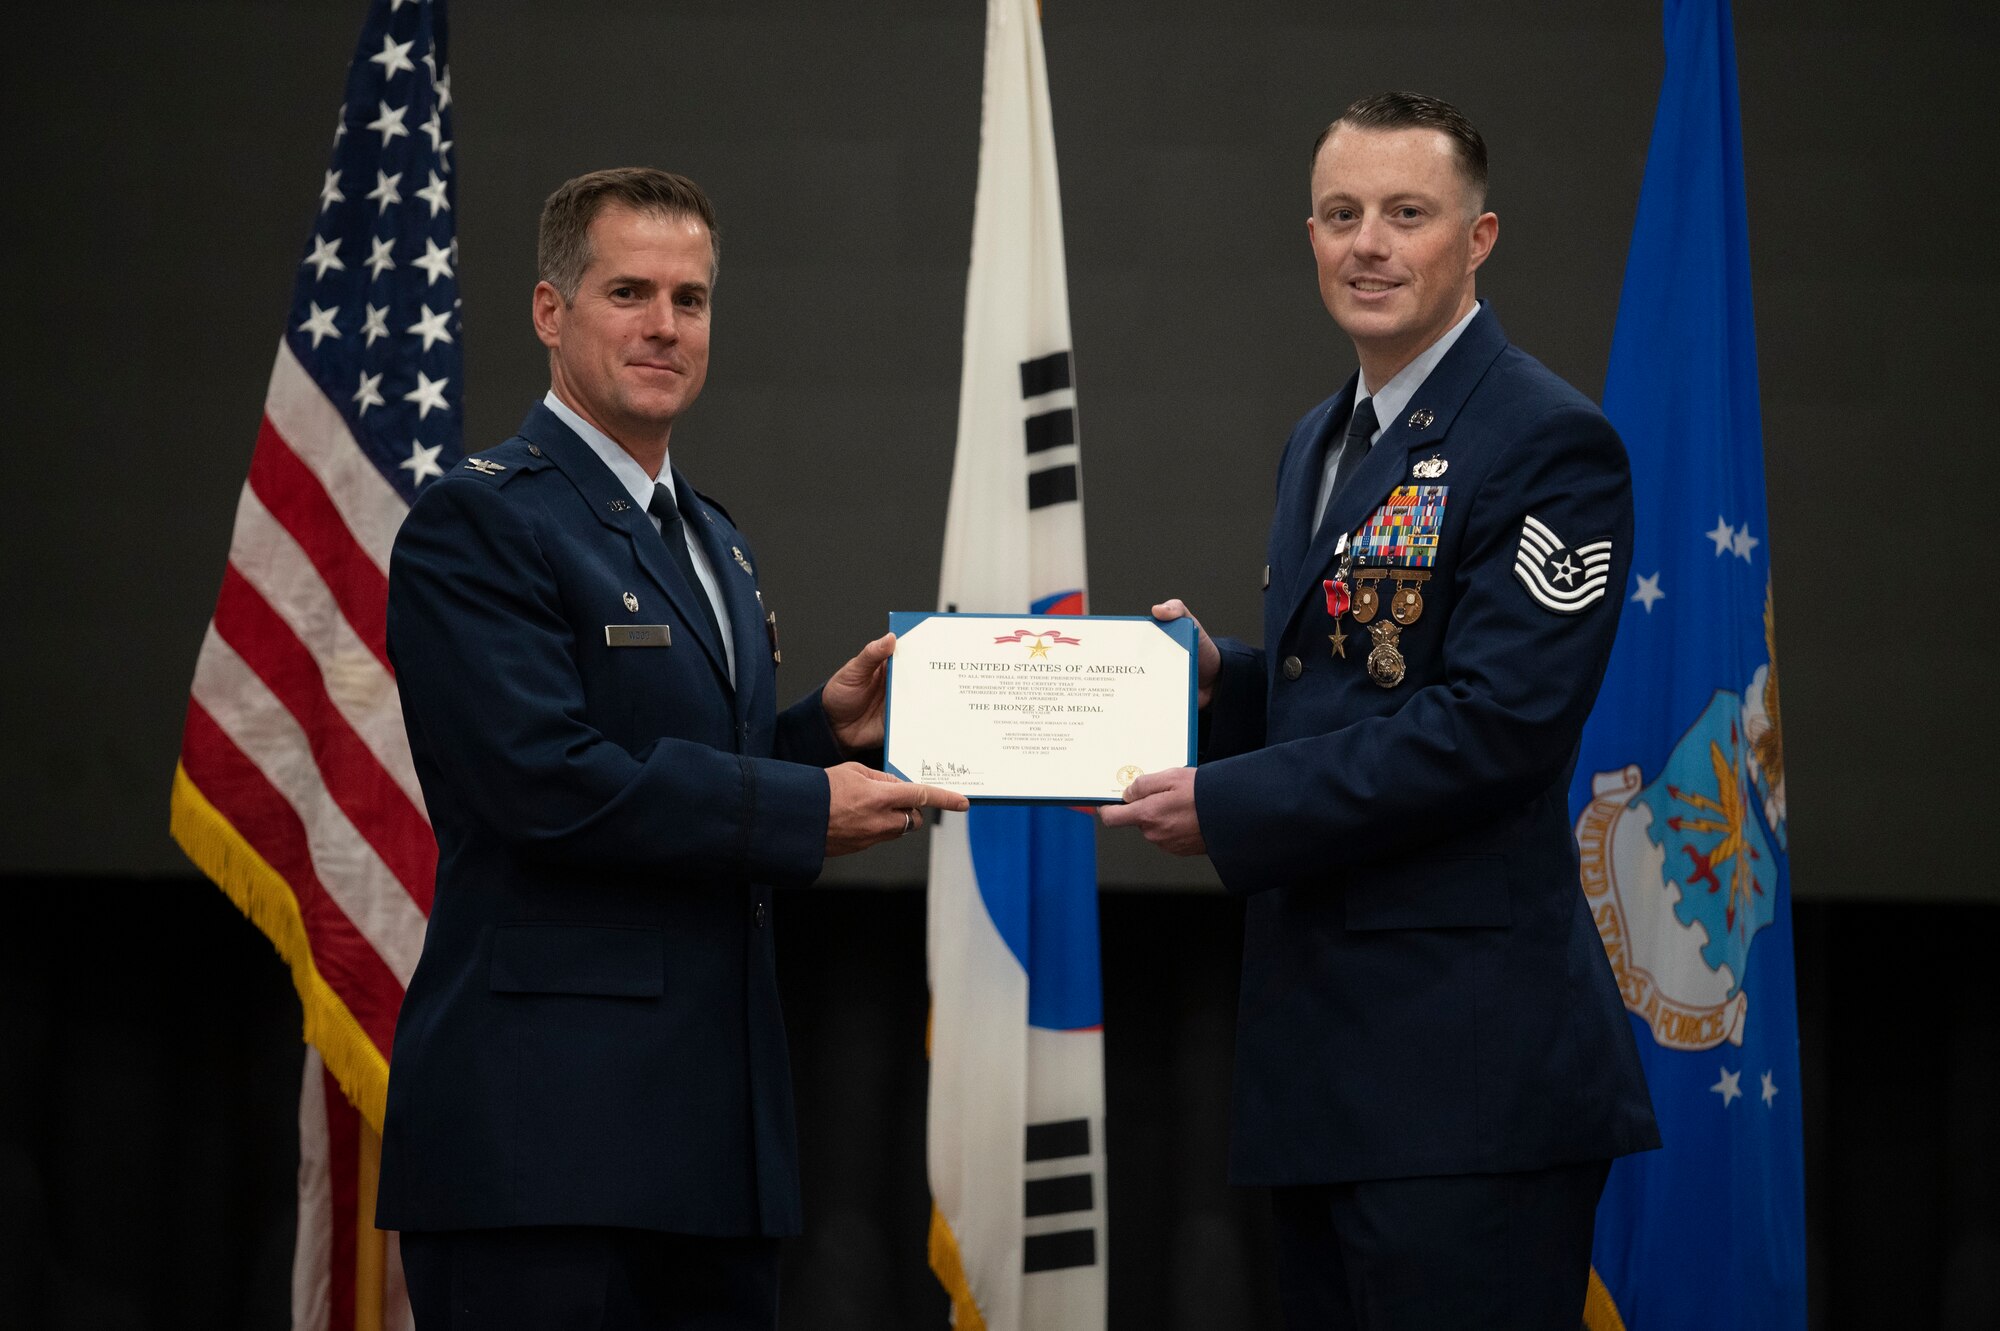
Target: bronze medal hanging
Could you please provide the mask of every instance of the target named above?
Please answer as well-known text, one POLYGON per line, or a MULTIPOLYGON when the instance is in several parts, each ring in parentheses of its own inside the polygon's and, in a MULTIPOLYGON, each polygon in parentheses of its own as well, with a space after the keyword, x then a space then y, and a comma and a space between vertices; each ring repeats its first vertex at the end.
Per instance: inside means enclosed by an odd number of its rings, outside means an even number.
POLYGON ((1334 631, 1328 635, 1333 656, 1344 658, 1346 637, 1340 622, 1350 607, 1351 601, 1346 579, 1347 570, 1344 562, 1337 578, 1324 580, 1327 613, 1334 623, 1334 631))
POLYGON ((1380 597, 1375 584, 1384 573, 1380 569, 1356 572, 1352 614, 1358 624, 1367 624, 1374 619, 1380 608, 1380 597))
POLYGON ((1347 636, 1341 622, 1352 606, 1353 557, 1347 550, 1347 539, 1343 534, 1337 547, 1341 556, 1333 579, 1324 581, 1327 611, 1334 624, 1334 629, 1328 636, 1332 655, 1344 659, 1347 636))
POLYGON ((1369 625, 1374 644, 1367 658, 1367 668, 1371 679, 1383 688, 1394 688, 1404 679, 1406 665, 1398 645, 1401 626, 1390 619, 1369 625))
POLYGON ((1429 570, 1403 569, 1396 572, 1393 576, 1395 588, 1390 607, 1391 616, 1399 625, 1407 627, 1415 623, 1421 615, 1424 607, 1420 586, 1430 578, 1429 570))

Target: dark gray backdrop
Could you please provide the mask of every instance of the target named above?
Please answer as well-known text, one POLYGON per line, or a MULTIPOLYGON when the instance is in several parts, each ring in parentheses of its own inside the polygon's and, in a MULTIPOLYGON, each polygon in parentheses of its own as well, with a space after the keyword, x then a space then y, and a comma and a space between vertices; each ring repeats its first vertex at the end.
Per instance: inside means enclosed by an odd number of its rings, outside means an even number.
MULTIPOLYGON (((787 679, 803 691, 898 609, 932 605, 951 452, 977 132, 982 4, 487 2, 453 13, 469 445, 503 438, 546 381, 526 317, 538 201, 569 173, 640 161, 692 173, 716 196, 726 239, 712 374, 704 400, 676 433, 675 458, 755 533, 787 632, 787 679)), ((11 290, 5 548, 10 656, 0 748, 4 872, 185 872, 163 829, 191 663, 209 613, 361 3, 148 3, 40 9, 17 35, 6 90, 11 290)), ((1319 126, 1361 91, 1415 86, 1460 102, 1492 140, 1500 244, 1480 283, 1513 337, 1594 396, 1600 386, 1662 60, 1656 3, 1208 4, 1182 0, 1051 0, 1044 19, 1066 210, 1094 607, 1124 613, 1179 593, 1217 630, 1252 634, 1272 467, 1287 424, 1349 373, 1351 356, 1317 302, 1303 229, 1307 148, 1319 126)), ((1993 486, 1987 325, 2000 293, 1982 247, 1995 219, 1992 7, 1927 0, 1914 4, 1742 4, 1738 30, 1799 895, 2000 897, 1958 815, 1983 790, 1995 727, 1983 658, 1996 597, 1980 499, 1993 486)), ((1206 884, 1209 872, 1107 837, 1104 879, 1118 885, 1206 884)), ((915 881, 922 861, 916 843, 836 865, 839 880, 915 881)))
MULTIPOLYGON (((0 939, 0 1248, 1 1324, 73 1328, 284 1325, 299 1012, 271 949, 166 839, 165 803, 194 656, 211 603, 362 6, 360 0, 40 7, 11 23, 5 106, 5 511, 0 537, 8 667, 0 697, 0 884, 16 907, 0 939)), ((1991 971, 2000 893, 1978 837, 1996 728, 1983 657, 1996 595, 1981 502, 1997 481, 1990 428, 1995 20, 1990 4, 1741 1, 1738 25, 1799 896, 1798 934, 1813 1327, 1990 1326, 2000 1305, 2000 1145, 1989 1127, 2000 1061, 1991 971)), ((756 533, 795 691, 809 687, 895 609, 931 605, 949 466, 978 116, 980 0, 901 5, 458 1, 453 15, 471 444, 503 437, 545 382, 526 314, 538 201, 569 173, 643 161, 691 172, 718 197, 727 238, 711 390, 676 436, 676 459, 756 533)), ((1502 242, 1481 283, 1514 337, 1591 393, 1599 390, 1661 64, 1656 2, 1197 5, 1186 0, 1048 0, 1046 26, 1066 207, 1096 607, 1128 612, 1178 592, 1221 631, 1252 633, 1271 471, 1286 425, 1352 368, 1316 298, 1303 233, 1306 152, 1317 127, 1361 91, 1416 86, 1460 101, 1492 139, 1502 242)), ((1104 904, 1114 1325, 1214 1330, 1271 1325, 1261 1197, 1221 1181, 1237 908, 1221 897, 1131 892, 1104 904)), ((789 893, 779 937, 797 1061, 810 1232, 787 1247, 788 1327, 938 1326, 943 1310, 922 1261, 922 896, 913 892, 789 893)), ((1105 879, 1127 888, 1204 885, 1206 871, 1106 838, 1105 879)), ((845 882, 910 883, 922 873, 917 841, 838 864, 845 882)))

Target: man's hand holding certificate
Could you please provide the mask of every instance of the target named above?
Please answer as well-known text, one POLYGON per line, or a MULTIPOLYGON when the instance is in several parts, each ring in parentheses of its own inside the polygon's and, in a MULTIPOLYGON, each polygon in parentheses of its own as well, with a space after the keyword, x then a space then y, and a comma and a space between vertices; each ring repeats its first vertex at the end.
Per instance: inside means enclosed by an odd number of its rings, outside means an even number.
POLYGON ((909 780, 943 785, 980 802, 1113 803, 1141 773, 1191 764, 1194 758, 1196 627, 1190 619, 1168 622, 1132 617, 898 613, 890 615, 897 642, 890 669, 886 769, 909 780))

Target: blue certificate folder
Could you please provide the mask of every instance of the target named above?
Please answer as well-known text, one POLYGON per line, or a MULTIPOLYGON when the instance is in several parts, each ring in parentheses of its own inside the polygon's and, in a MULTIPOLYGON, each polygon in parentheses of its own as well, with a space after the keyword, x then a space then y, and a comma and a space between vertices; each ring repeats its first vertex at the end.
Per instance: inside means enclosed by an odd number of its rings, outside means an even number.
MULTIPOLYGON (((890 612, 889 629, 900 637, 916 626, 932 618, 1005 621, 1005 627, 1070 634, 1097 621, 1148 622, 1187 653, 1186 719, 1187 743, 1183 761, 1188 767, 1196 764, 1198 678, 1195 657, 1199 635, 1195 621, 1188 617, 1162 622, 1146 616, 1043 616, 1028 614, 968 614, 941 612, 890 612)), ((1035 804, 1068 805, 1119 803, 1121 795, 1098 790, 1041 797, 1007 797, 962 791, 975 804, 1035 804)), ((885 771, 907 780, 924 780, 919 774, 903 772, 885 759, 885 771)), ((896 659, 891 657, 887 683, 890 699, 894 698, 896 659)), ((949 789, 954 788, 948 778, 930 778, 929 783, 949 789)), ((893 735, 885 730, 884 747, 887 754, 893 735)), ((888 707, 886 725, 893 725, 894 706, 888 707)))

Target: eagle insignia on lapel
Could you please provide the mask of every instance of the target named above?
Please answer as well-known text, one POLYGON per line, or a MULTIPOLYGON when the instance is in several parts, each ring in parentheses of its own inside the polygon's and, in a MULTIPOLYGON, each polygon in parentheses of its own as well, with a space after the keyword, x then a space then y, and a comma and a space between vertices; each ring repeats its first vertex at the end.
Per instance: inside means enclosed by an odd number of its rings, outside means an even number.
POLYGON ((1605 540, 1570 548, 1552 529, 1530 514, 1525 520, 1514 571, 1534 601, 1553 612, 1568 615, 1580 613, 1605 595, 1614 544, 1605 540))
POLYGON ((745 573, 754 577, 754 570, 739 547, 731 546, 731 553, 737 563, 745 573))
POLYGON ((505 465, 489 459, 475 457, 466 459, 465 465, 481 474, 491 476, 507 469, 505 465))
POLYGON ((1434 479, 1445 474, 1450 463, 1438 455, 1414 464, 1413 475, 1421 479, 1434 479))

